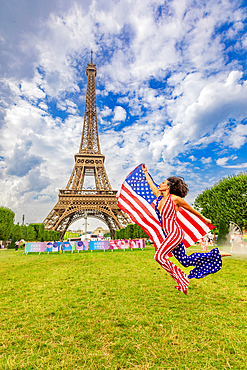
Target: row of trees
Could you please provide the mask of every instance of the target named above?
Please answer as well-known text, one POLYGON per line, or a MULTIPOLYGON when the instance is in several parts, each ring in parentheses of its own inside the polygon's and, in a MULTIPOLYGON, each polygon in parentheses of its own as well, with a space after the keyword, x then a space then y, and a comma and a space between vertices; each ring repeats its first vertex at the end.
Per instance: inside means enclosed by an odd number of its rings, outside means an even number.
POLYGON ((134 239, 145 238, 149 238, 147 234, 143 231, 141 227, 136 224, 130 224, 125 227, 125 228, 118 230, 115 231, 115 239, 134 239))
POLYGON ((16 240, 24 239, 26 241, 55 241, 59 240, 60 236, 59 232, 51 230, 48 231, 44 229, 44 223, 33 223, 28 225, 24 225, 14 224, 14 220, 15 214, 9 209, 4 207, 0 207, 0 240, 7 240, 12 239, 11 246, 13 246, 16 240))
POLYGON ((53 230, 45 230, 44 225, 43 223, 34 223, 27 225, 29 226, 23 225, 19 225, 17 222, 17 224, 13 226, 12 235, 11 239, 15 239, 18 240, 23 239, 26 241, 41 241, 39 242, 48 241, 58 241, 60 238, 60 233, 53 230))

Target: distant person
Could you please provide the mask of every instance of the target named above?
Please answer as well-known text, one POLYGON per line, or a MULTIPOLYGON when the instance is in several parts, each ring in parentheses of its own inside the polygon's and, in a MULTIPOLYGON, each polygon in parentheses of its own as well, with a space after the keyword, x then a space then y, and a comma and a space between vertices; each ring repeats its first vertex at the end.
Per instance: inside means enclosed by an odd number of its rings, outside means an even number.
POLYGON ((203 251, 207 251, 208 250, 206 240, 203 238, 201 238, 200 245, 201 243, 201 247, 203 251))
POLYGON ((16 240, 15 245, 15 251, 18 251, 19 246, 19 242, 20 241, 16 240))

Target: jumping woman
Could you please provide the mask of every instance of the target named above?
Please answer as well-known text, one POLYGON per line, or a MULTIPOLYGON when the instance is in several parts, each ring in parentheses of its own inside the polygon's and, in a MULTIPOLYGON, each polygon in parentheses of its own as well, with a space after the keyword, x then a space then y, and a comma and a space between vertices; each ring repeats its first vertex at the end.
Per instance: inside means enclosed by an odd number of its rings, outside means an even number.
MULTIPOLYGON (((147 167, 143 163, 142 168, 149 185, 157 200, 155 209, 160 221, 164 233, 166 237, 157 250, 154 257, 157 262, 171 275, 178 285, 174 287, 187 295, 189 279, 194 278, 201 278, 209 274, 217 271, 222 267, 221 255, 217 247, 207 253, 197 253, 187 256, 182 241, 184 238, 184 232, 177 222, 177 212, 180 206, 203 220, 208 224, 211 224, 211 220, 205 217, 185 202, 184 198, 187 194, 189 190, 187 186, 181 177, 172 176, 161 183, 159 189, 154 183, 147 170, 147 167), (169 260, 168 256, 171 252, 184 267, 192 266, 196 267, 190 273, 188 277, 183 271, 169 260)), ((230 254, 222 253, 224 256, 230 254)))

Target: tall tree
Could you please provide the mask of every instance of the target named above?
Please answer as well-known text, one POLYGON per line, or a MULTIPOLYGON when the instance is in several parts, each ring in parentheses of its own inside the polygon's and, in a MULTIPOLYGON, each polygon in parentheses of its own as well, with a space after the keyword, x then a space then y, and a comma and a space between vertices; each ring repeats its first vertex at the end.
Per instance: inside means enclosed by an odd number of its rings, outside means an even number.
POLYGON ((35 230, 33 226, 31 224, 27 226, 27 238, 26 236, 27 241, 36 241, 37 235, 35 230))
POLYGON ((42 223, 39 224, 38 233, 38 241, 39 241, 43 242, 44 240, 44 224, 42 223))
POLYGON ((14 212, 9 209, 5 207, 0 207, 0 240, 7 240, 10 238, 14 224, 14 219, 15 215, 14 212))
POLYGON ((133 235, 133 239, 138 239, 140 236, 141 230, 140 226, 139 226, 136 224, 134 224, 134 228, 133 232, 134 230, 133 235))
POLYGON ((211 219, 213 224, 219 229, 220 221, 224 220, 225 224, 229 225, 230 221, 234 222, 241 228, 245 226, 247 215, 247 173, 241 173, 239 174, 230 176, 221 180, 212 187, 207 189, 197 197, 194 203, 195 208, 199 210, 204 216, 211 219))
POLYGON ((11 232, 12 239, 20 240, 22 237, 22 230, 18 222, 17 224, 13 226, 12 233, 11 232))
POLYGON ((121 239, 125 239, 125 228, 123 228, 119 230, 119 238, 121 239))
POLYGON ((39 230, 39 225, 41 224, 37 223, 30 223, 29 226, 32 226, 36 234, 35 238, 32 240, 36 240, 37 242, 38 238, 39 230))
POLYGON ((124 229, 126 230, 125 235, 126 239, 133 239, 134 237, 134 224, 130 224, 124 229))

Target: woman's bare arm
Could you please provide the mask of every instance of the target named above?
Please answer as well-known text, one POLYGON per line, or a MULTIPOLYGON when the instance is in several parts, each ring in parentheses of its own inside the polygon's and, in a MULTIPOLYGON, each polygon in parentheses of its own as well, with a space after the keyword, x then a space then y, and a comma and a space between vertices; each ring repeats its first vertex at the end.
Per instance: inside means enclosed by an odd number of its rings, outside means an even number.
POLYGON ((175 201, 177 205, 182 207, 186 209, 192 213, 199 217, 203 220, 208 224, 212 223, 211 222, 211 220, 206 218, 192 207, 182 198, 178 196, 177 196, 175 201))
POLYGON ((157 198, 160 194, 160 191, 158 189, 154 184, 152 180, 147 171, 147 166, 146 168, 145 164, 142 164, 142 169, 146 177, 146 179, 152 191, 157 198))

